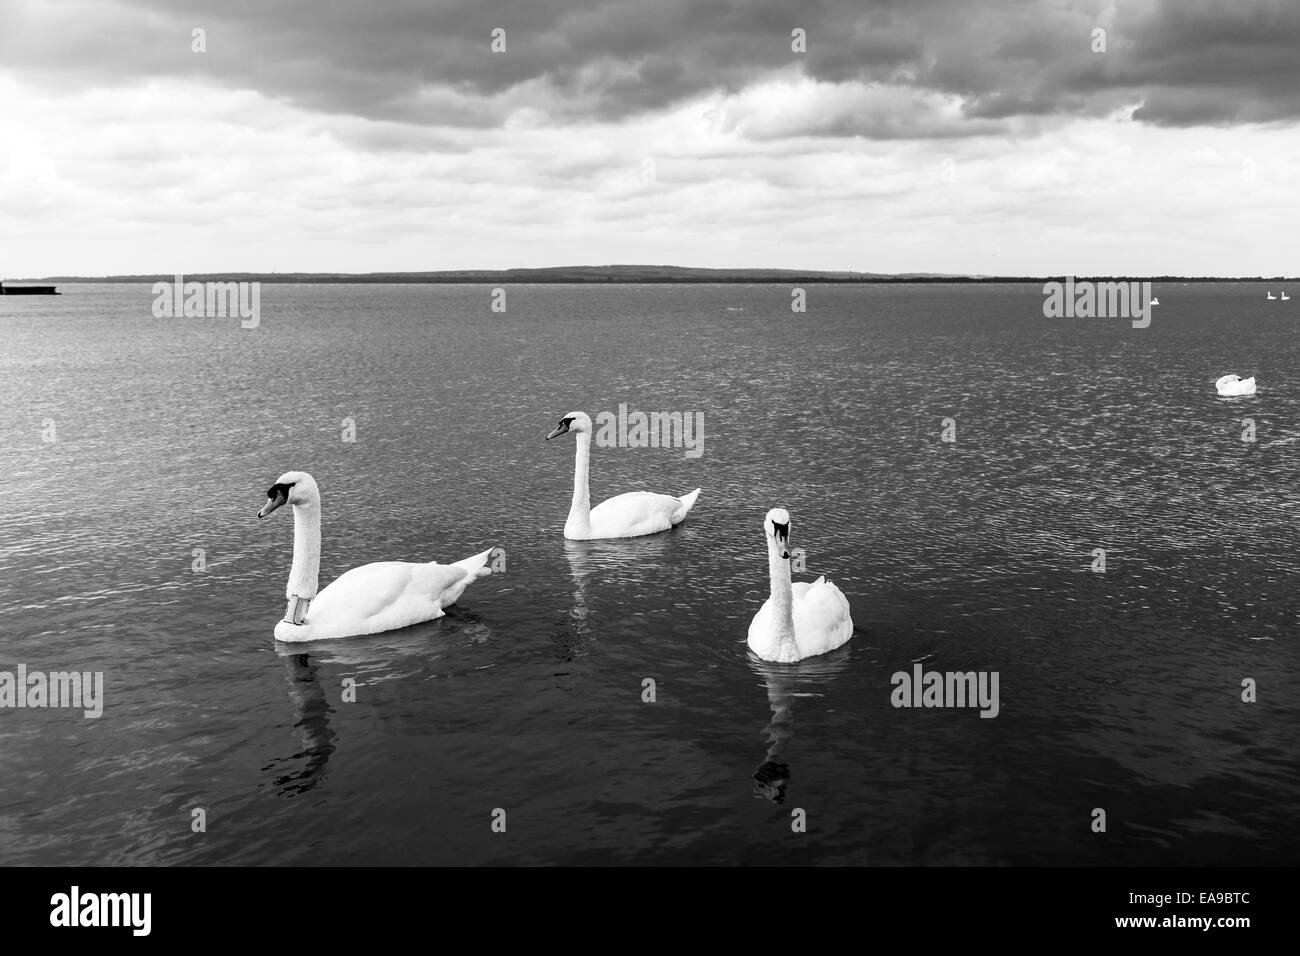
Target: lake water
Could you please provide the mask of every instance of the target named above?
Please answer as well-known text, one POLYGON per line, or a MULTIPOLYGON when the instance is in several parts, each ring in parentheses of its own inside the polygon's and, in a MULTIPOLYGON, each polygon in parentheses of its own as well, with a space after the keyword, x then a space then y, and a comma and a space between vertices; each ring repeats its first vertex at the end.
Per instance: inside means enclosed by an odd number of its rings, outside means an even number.
POLYGON ((1266 302, 1263 285, 1163 285, 1149 329, 1118 319, 1044 319, 1039 285, 812 286, 802 315, 783 286, 512 286, 502 315, 485 286, 263 286, 260 328, 242 330, 237 319, 154 319, 148 285, 65 285, 61 298, 0 298, 0 669, 103 671, 106 703, 100 720, 69 710, 0 709, 0 862, 26 864, 1204 864, 1299 863, 1297 478, 1300 449, 1300 303, 1266 302), (505 548, 506 572, 474 584, 445 619, 385 635, 287 647, 273 641, 292 550, 291 513, 254 518, 277 475, 307 469, 323 489, 322 583, 370 560, 455 560, 494 545, 505 548), (704 412, 705 446, 697 459, 678 449, 593 448, 592 500, 635 489, 703 494, 686 522, 672 532, 634 541, 567 544, 560 535, 572 493, 573 439, 542 440, 564 411, 616 412, 620 403, 644 411, 704 412), (762 517, 774 505, 792 512, 791 545, 848 595, 857 632, 845 649, 794 666, 762 665, 747 653, 746 626, 768 591, 762 517), (998 671, 1001 711, 893 708, 891 676, 919 659, 927 669, 998 671), (1259 376, 1258 397, 1220 400, 1212 383, 1227 371, 1259 376), (1241 702, 1243 679, 1257 681, 1258 703, 1241 702), (1107 832, 1092 833, 1093 808, 1106 809, 1107 832), (206 810, 206 832, 191 831, 193 809, 206 810))

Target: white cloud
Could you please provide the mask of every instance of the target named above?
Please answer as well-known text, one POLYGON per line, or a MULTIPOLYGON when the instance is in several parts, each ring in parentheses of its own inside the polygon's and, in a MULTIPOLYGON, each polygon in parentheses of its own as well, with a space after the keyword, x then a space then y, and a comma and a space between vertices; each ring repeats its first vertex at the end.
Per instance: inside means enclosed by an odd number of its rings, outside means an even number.
POLYGON ((170 80, 58 95, 0 75, 0 100, 6 103, 6 135, 0 143, 0 215, 6 276, 189 271, 376 271, 632 262, 900 271, 1270 273, 1294 271, 1287 218, 1299 165, 1294 130, 1274 127, 1160 129, 1117 118, 997 122, 998 135, 934 138, 934 128, 954 117, 952 103, 922 99, 916 117, 903 115, 917 93, 781 78, 731 95, 716 94, 623 122, 518 123, 495 129, 413 126, 308 112, 252 92, 170 80), (819 123, 863 120, 917 130, 921 138, 870 139, 820 136, 819 123))

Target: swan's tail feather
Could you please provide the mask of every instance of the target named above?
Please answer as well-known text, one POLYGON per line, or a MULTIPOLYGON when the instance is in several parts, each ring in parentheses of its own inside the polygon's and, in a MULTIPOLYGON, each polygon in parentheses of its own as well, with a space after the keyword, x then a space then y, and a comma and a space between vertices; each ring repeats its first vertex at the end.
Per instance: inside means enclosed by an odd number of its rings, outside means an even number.
POLYGON ((457 562, 453 562, 451 566, 461 568, 470 576, 467 581, 475 580, 479 578, 488 576, 493 572, 486 565, 496 548, 490 548, 482 552, 457 562))
POLYGON ((684 519, 695 503, 702 489, 698 488, 686 495, 681 496, 677 499, 680 503, 680 507, 675 511, 671 519, 671 523, 675 525, 684 519))

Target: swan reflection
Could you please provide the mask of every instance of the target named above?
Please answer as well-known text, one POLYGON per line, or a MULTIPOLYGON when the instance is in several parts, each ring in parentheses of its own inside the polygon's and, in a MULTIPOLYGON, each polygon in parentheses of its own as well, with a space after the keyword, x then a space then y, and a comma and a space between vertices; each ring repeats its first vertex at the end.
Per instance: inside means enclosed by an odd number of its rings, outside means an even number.
POLYGON ((794 702, 796 698, 822 697, 827 684, 839 677, 846 670, 852 651, 847 643, 835 651, 791 664, 780 664, 763 661, 752 654, 747 658, 750 666, 766 687, 772 717, 762 731, 767 741, 767 749, 762 761, 753 773, 753 794, 779 804, 784 802, 790 775, 789 765, 784 760, 785 749, 794 735, 794 702))
POLYGON ((273 783, 282 795, 293 796, 309 791, 324 778, 329 758, 335 749, 336 732, 330 727, 329 716, 333 710, 318 677, 319 665, 311 662, 307 653, 282 654, 289 693, 297 719, 294 725, 301 733, 301 750, 270 765, 287 764, 291 766, 297 761, 304 761, 302 766, 273 778, 273 783))
POLYGON ((344 676, 355 680, 358 686, 429 674, 431 641, 446 641, 449 635, 475 644, 488 641, 493 632, 475 613, 453 606, 438 620, 380 634, 316 642, 307 645, 276 642, 274 651, 282 658, 290 701, 296 718, 294 726, 301 734, 299 751, 271 762, 265 769, 278 772, 272 781, 282 795, 293 796, 310 791, 325 778, 328 762, 337 747, 338 733, 329 725, 335 702, 341 699, 344 676), (321 666, 331 666, 337 676, 327 691, 321 680, 321 666), (287 773, 278 771, 285 766, 292 768, 287 773))
POLYGON ((596 584, 614 599, 625 593, 641 594, 648 585, 647 575, 665 567, 671 549, 677 547, 677 533, 610 541, 564 541, 565 554, 574 584, 574 606, 570 613, 573 634, 585 638, 589 633, 592 599, 597 596, 596 584))

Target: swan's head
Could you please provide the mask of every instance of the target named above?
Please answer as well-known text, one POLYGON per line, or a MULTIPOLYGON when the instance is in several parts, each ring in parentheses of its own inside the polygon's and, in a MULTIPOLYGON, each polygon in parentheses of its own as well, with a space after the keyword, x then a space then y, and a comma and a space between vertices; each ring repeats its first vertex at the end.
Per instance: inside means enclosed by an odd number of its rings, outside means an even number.
POLYGON ((765 531, 769 539, 774 544, 777 553, 781 559, 790 559, 789 540, 790 518, 789 513, 784 509, 776 508, 769 511, 765 517, 764 522, 765 531))
POLYGON ((285 504, 302 505, 319 501, 319 493, 315 480, 307 472, 291 471, 281 475, 267 491, 267 502, 258 512, 259 520, 285 504))
POLYGON ((556 427, 545 437, 548 440, 569 432, 578 433, 590 433, 592 429, 592 422, 588 415, 579 411, 572 411, 563 416, 556 427))

